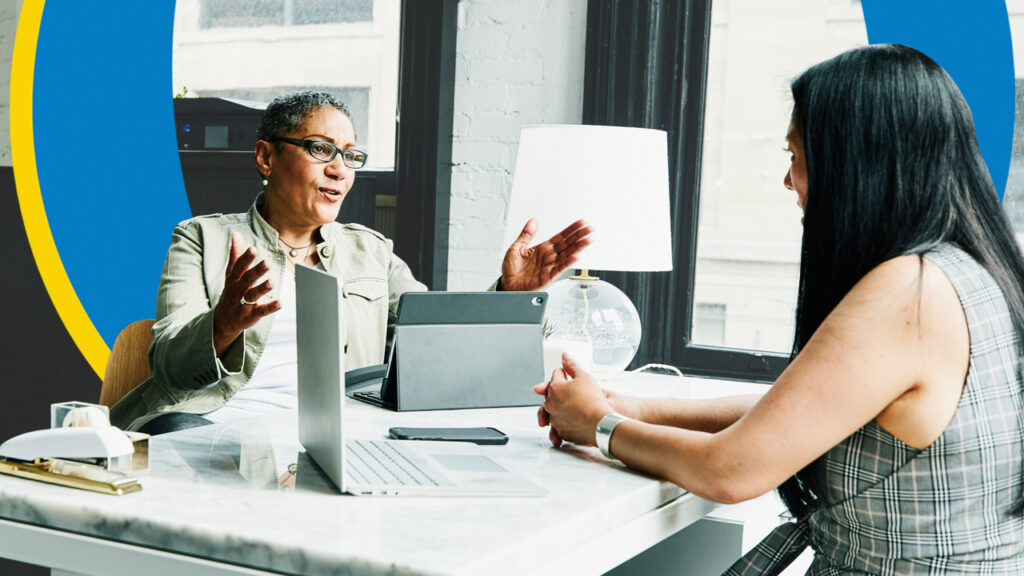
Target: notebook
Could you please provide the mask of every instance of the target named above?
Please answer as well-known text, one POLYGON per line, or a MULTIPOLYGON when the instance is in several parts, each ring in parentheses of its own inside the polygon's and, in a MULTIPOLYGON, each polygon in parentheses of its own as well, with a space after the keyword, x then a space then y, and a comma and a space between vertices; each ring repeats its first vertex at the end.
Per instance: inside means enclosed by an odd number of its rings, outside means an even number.
MULTIPOLYGON (((485 448, 473 444, 447 443, 443 446, 415 441, 386 440, 381 438, 351 438, 344 435, 345 410, 344 337, 345 333, 340 281, 330 274, 313 268, 296 265, 296 284, 299 440, 308 454, 342 492, 357 495, 453 495, 538 496, 547 493, 544 488, 529 478, 510 471, 484 453, 485 448)), ((486 447, 491 451, 506 447, 486 447)))
POLYGON ((354 370, 347 377, 351 397, 398 411, 502 407, 539 405, 544 400, 532 391, 533 386, 544 380, 542 324, 547 297, 545 292, 410 292, 402 295, 398 307, 394 341, 387 363, 381 366, 354 370), (357 380, 365 380, 365 384, 353 386, 357 380))

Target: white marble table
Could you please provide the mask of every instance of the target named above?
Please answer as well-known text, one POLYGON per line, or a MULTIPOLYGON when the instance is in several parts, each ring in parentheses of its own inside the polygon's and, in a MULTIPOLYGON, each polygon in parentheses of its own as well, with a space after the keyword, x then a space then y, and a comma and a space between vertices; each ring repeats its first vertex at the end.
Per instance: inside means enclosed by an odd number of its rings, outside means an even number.
MULTIPOLYGON (((717 505, 685 493, 674 485, 629 470, 602 457, 595 449, 551 449, 545 431, 535 426, 535 408, 394 413, 349 400, 346 410, 346 436, 385 437, 389 426, 496 426, 511 437, 507 446, 482 447, 500 464, 531 476, 548 489, 547 496, 518 498, 354 497, 340 494, 298 446, 295 412, 285 412, 225 426, 211 426, 157 437, 152 441, 150 470, 139 478, 144 490, 117 498, 0 475, 0 556, 82 574, 255 574, 267 572, 294 574, 598 574, 606 571, 702 518, 717 505), (294 461, 298 466, 294 489, 280 486, 278 475, 294 461)), ((627 382, 629 390, 643 394, 706 396, 763 389, 758 386, 695 380, 680 384, 668 378, 644 376, 627 382)))

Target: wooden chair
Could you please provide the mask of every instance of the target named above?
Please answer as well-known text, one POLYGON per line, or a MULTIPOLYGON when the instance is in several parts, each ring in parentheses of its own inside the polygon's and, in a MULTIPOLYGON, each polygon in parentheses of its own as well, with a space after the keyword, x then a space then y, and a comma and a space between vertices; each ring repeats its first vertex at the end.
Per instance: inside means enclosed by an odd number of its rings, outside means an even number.
POLYGON ((146 319, 131 323, 121 331, 116 339, 107 364, 100 394, 99 404, 111 407, 125 395, 149 377, 148 350, 152 342, 152 330, 155 320, 146 319))

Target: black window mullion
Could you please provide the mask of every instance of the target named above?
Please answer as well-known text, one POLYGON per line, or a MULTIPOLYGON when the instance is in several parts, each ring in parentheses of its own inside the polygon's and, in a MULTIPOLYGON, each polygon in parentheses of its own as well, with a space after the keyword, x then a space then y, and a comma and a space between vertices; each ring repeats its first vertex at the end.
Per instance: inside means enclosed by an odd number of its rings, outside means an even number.
MULTIPOLYGON (((615 0, 590 0, 588 5, 583 124, 630 126, 660 129, 668 132, 670 179, 670 203, 674 266, 671 272, 652 273, 606 272, 600 276, 623 290, 637 307, 643 326, 643 340, 631 367, 649 363, 671 363, 692 374, 770 382, 784 369, 789 356, 754 351, 695 346, 691 344, 703 128, 711 10, 711 0, 648 1, 615 0)), ((629 202, 627 166, 623 192, 623 202, 629 202)))
POLYGON ((679 364, 687 374, 727 379, 763 382, 773 382, 789 363, 789 356, 771 353, 739 349, 716 348, 688 345, 684 351, 684 359, 679 364))
POLYGON ((401 64, 399 83, 399 121, 396 165, 398 233, 395 239, 395 252, 406 261, 415 276, 434 290, 445 290, 447 283, 447 263, 451 169, 457 18, 457 0, 405 0, 402 5, 401 64))
POLYGON ((358 172, 352 192, 345 199, 341 207, 337 220, 344 223, 358 223, 378 230, 386 235, 391 234, 390 230, 381 230, 376 221, 376 198, 380 195, 395 195, 395 174, 394 170, 366 169, 358 172))

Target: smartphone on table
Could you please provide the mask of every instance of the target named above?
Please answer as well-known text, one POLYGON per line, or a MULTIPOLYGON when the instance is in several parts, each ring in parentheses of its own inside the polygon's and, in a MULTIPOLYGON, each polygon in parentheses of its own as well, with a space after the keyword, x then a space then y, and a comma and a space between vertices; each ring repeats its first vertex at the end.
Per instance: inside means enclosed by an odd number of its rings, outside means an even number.
POLYGON ((392 438, 404 440, 455 441, 472 442, 477 444, 494 445, 501 445, 508 443, 508 437, 500 431, 492 427, 441 427, 437 428, 417 427, 391 427, 388 432, 392 438))

